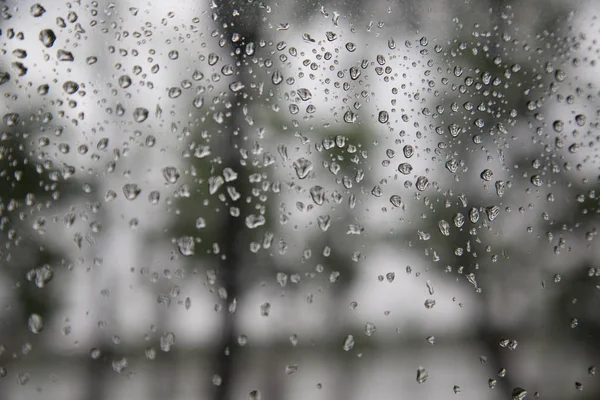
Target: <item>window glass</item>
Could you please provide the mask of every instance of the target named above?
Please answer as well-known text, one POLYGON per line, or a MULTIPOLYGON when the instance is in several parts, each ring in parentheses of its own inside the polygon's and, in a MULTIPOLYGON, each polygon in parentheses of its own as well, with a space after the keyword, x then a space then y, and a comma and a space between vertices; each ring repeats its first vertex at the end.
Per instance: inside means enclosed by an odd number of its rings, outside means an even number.
POLYGON ((216 400, 337 399, 600 399, 596 367, 600 354, 599 173, 600 123, 597 2, 591 1, 527 0, 279 1, 263 0, 158 1, 1 1, 0 29, 0 399, 212 399, 216 400))

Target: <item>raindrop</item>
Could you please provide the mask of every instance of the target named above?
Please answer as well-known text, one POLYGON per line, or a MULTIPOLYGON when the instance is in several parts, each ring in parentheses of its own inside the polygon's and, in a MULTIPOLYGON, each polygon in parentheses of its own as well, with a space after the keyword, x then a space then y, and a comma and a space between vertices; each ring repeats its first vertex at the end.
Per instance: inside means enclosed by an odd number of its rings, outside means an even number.
POLYGON ((543 179, 538 175, 533 175, 530 180, 533 185, 537 187, 541 187, 543 184, 543 179))
POLYGON ((251 214, 246 217, 245 222, 246 226, 250 229, 254 229, 265 224, 266 223, 266 219, 263 215, 259 215, 251 214))
POLYGON ((481 173, 480 175, 481 179, 485 180, 486 181, 491 181, 493 176, 493 172, 489 169, 484 169, 481 173))
POLYGON ((130 183, 123 185, 123 192, 126 199, 131 201, 136 199, 139 194, 141 193, 141 189, 139 188, 137 184, 130 183))
POLYGON ((355 340, 353 336, 354 335, 348 335, 345 339, 343 343, 343 348, 345 351, 349 351, 353 348, 355 344, 355 340))
POLYGON ((177 243, 178 249, 181 254, 186 257, 191 256, 195 254, 195 241, 193 237, 189 236, 184 236, 177 239, 177 243))
POLYGON ((286 365, 285 369, 285 373, 288 375, 292 375, 294 373, 298 370, 298 365, 296 364, 289 364, 291 365, 286 365))
POLYGON ((426 190, 429 185, 429 183, 428 179, 424 176, 419 176, 417 179, 416 186, 415 184, 416 188, 420 191, 422 191, 426 190))
POLYGON ((39 39, 45 47, 49 48, 52 47, 56 39, 56 35, 54 33, 51 29, 45 29, 40 31, 39 35, 39 39))
POLYGON ((46 10, 43 6, 38 3, 34 3, 30 8, 30 14, 34 17, 39 17, 43 15, 46 11, 46 10))
POLYGON ((275 85, 279 85, 283 80, 284 79, 282 74, 281 74, 279 70, 275 70, 272 75, 271 78, 273 84, 275 85))
POLYGON ((399 172, 405 175, 407 175, 411 173, 413 169, 412 165, 408 163, 401 163, 400 165, 399 163, 398 170, 399 172))
POLYGON ((395 207, 403 207, 403 203, 401 197, 398 195, 392 195, 390 198, 390 203, 395 207))
POLYGON ((436 305, 436 301, 432 299, 427 299, 424 303, 425 308, 427 309, 431 309, 436 305))
POLYGON ((443 220, 440 220, 438 224, 439 229, 443 236, 448 236, 450 235, 450 225, 447 221, 443 220))
POLYGON ((117 360, 113 360, 112 363, 112 367, 113 371, 117 373, 121 373, 125 371, 128 365, 128 360, 124 357, 122 358, 117 360))
POLYGON ((378 121, 383 124, 387 123, 389 120, 389 115, 387 111, 380 111, 378 117, 378 121))
POLYGON ((310 190, 310 195, 315 204, 320 205, 324 204, 325 198, 325 192, 324 188, 318 185, 314 185, 310 190))
POLYGON ((41 316, 38 314, 33 314, 29 315, 28 324, 29 331, 35 334, 39 333, 43 330, 44 326, 43 320, 41 316))
POLYGON ((310 100, 312 98, 312 94, 309 90, 305 88, 300 88, 302 89, 298 89, 297 93, 301 100, 306 101, 310 100))
POLYGON ((452 124, 448 126, 448 127, 450 134, 452 137, 456 137, 461 133, 462 129, 459 125, 455 124, 452 124))
POLYGON ((166 167, 162 170, 163 176, 167 182, 167 183, 174 184, 176 183, 180 176, 180 172, 177 168, 172 166, 167 166, 169 167, 166 167))
POLYGON ((414 147, 410 145, 405 145, 403 148, 403 153, 406 158, 411 158, 414 154, 414 147))
POLYGON ((366 335, 368 336, 372 336, 376 331, 376 327, 373 323, 367 322, 364 329, 366 335))
POLYGON ((160 339, 160 346, 161 350, 165 352, 170 352, 171 348, 175 343, 175 334, 172 332, 168 332, 164 334, 163 334, 160 339))
POLYGON ((148 118, 149 114, 149 111, 145 108, 143 108, 139 107, 141 108, 136 108, 133 113, 133 117, 136 122, 140 123, 144 121, 148 118))
POLYGON ((57 52, 57 57, 58 61, 65 62, 70 62, 74 61, 74 57, 72 53, 68 51, 61 49, 60 48, 57 52))
POLYGON ((420 384, 422 384, 427 380, 428 376, 428 372, 425 368, 421 367, 419 367, 417 371, 416 381, 420 384))
POLYGON ((312 162, 304 158, 298 158, 293 164, 293 166, 299 179, 305 179, 313 169, 313 165, 312 162))
POLYGON ((518 387, 517 387, 513 389, 512 394, 512 399, 515 400, 524 400, 527 396, 527 392, 525 389, 518 387))
POLYGON ((64 91, 68 94, 73 94, 79 90, 79 86, 76 82, 72 81, 66 81, 62 86, 64 91))
POLYGON ((125 89, 126 88, 130 87, 132 84, 132 79, 127 75, 123 75, 119 77, 118 82, 120 87, 125 89))

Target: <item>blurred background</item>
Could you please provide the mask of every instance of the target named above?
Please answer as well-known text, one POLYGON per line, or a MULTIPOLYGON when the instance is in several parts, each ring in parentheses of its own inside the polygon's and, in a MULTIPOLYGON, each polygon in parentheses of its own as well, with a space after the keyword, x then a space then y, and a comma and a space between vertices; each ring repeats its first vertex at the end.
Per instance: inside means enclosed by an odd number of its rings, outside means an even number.
POLYGON ((600 212, 598 27, 596 2, 546 0, 302 1, 30 1, 2 0, 0 86, 2 97, 0 152, 0 399, 369 399, 599 399, 600 391, 596 369, 600 352, 600 248, 596 239, 600 212))

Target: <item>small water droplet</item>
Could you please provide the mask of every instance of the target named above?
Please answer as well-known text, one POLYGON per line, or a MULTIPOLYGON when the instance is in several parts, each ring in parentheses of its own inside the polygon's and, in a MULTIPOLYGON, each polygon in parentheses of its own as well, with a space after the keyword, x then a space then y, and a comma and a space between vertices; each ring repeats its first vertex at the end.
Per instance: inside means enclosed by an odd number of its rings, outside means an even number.
POLYGON ((420 384, 422 384, 427 381, 428 376, 428 372, 425 368, 421 367, 419 367, 417 371, 416 381, 420 384))

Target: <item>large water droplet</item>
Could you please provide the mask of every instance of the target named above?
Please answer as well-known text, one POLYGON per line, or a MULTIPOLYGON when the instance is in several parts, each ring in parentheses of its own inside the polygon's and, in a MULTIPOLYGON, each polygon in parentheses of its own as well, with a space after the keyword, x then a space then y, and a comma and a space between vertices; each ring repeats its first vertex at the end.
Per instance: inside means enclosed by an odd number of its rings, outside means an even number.
POLYGON ((49 48, 53 46, 53 45, 56 40, 56 36, 52 30, 50 29, 45 29, 40 31, 39 35, 39 39, 45 47, 49 48))
POLYGON ((193 237, 189 236, 184 236, 177 239, 177 243, 178 249, 181 254, 186 257, 191 256, 195 254, 195 240, 193 237))
POLYGON ((34 313, 29 316, 28 323, 28 327, 31 332, 35 334, 39 333, 43 330, 44 326, 43 320, 41 316, 38 314, 34 313))
POLYGON ((137 198, 137 196, 141 193, 141 189, 139 188, 137 184, 130 183, 123 185, 123 192, 126 199, 131 201, 137 198))
POLYGON ((349 351, 354 347, 355 341, 353 335, 348 335, 345 339, 343 343, 343 348, 345 351, 349 351))
POLYGON ((133 117, 136 122, 140 123, 144 121, 148 118, 149 114, 149 111, 145 108, 140 107, 135 109, 133 113, 133 117))
POLYGON ((313 169, 313 165, 311 161, 307 159, 303 158, 298 158, 293 164, 293 166, 299 179, 305 179, 313 169))
POLYGON ((180 176, 180 172, 179 171, 176 167, 172 166, 167 166, 162 170, 163 176, 167 183, 174 184, 176 183, 180 176))
POLYGON ((378 121, 383 124, 387 123, 389 120, 389 115, 387 111, 380 111, 378 115, 378 121))
POLYGON ((419 367, 417 371, 416 381, 420 384, 424 383, 427 380, 428 376, 428 372, 425 368, 421 367, 419 367))
POLYGON ((164 334, 163 334, 160 339, 160 346, 161 350, 165 352, 170 352, 171 348, 175 343, 175 334, 172 332, 168 332, 164 334))
POLYGON ((310 100, 312 98, 312 94, 309 90, 305 88, 302 88, 297 90, 298 96, 302 99, 300 100, 306 101, 310 100))

